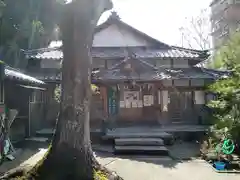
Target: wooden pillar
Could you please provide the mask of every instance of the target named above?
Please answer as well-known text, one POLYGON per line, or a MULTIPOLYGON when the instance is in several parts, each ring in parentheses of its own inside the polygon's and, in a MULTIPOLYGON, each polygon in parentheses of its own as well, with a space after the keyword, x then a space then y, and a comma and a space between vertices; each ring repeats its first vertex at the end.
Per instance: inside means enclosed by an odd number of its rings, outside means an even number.
POLYGON ((108 105, 107 100, 107 88, 104 86, 100 86, 100 93, 102 97, 103 105, 104 116, 107 117, 108 117, 108 108, 107 103, 108 105))
POLYGON ((162 103, 161 108, 162 114, 161 112, 162 116, 162 121, 161 123, 163 124, 168 123, 169 119, 168 117, 169 111, 168 102, 169 92, 166 90, 162 91, 161 90, 162 99, 162 103))

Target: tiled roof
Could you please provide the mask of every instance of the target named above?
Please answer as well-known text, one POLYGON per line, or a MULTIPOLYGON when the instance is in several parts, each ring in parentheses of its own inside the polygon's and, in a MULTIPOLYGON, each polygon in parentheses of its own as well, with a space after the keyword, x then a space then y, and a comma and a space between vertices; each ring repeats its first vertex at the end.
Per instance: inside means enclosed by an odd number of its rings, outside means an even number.
POLYGON ((52 82, 61 81, 62 77, 61 78, 61 74, 57 74, 47 75, 41 75, 39 74, 35 76, 37 78, 42 80, 46 82, 52 82))
POLYGON ((96 72, 93 76, 95 80, 111 81, 124 80, 148 81, 153 81, 171 79, 214 79, 214 76, 211 74, 206 72, 201 68, 196 67, 184 68, 157 68, 148 63, 147 61, 140 59, 132 54, 126 58, 121 62, 120 63, 115 65, 110 69, 101 69, 97 74, 96 72), (126 65, 131 65, 129 66, 131 67, 126 69, 126 65))
MULTIPOLYGON (((92 80, 99 81, 111 81, 126 80, 149 81, 153 81, 169 79, 211 79, 220 78, 215 74, 209 70, 197 67, 185 68, 157 68, 150 64, 146 61, 139 59, 135 56, 130 56, 126 58, 119 63, 114 65, 109 69, 100 69, 99 71, 92 73, 92 80), (130 70, 128 67, 126 70, 126 65, 130 65, 130 70)), ((61 81, 61 71, 53 71, 37 73, 30 74, 37 78, 45 81, 46 82, 57 81, 61 81)))
MULTIPOLYGON (((150 70, 138 72, 134 71, 130 71, 126 72, 121 70, 121 68, 114 68, 107 70, 100 70, 98 73, 94 74, 94 78, 92 79, 99 81, 110 81, 126 80, 147 81, 154 81, 170 79, 214 79, 214 75, 207 73, 200 68, 196 67, 190 68, 173 68, 169 69, 165 68, 155 69, 157 68, 152 67, 152 69, 150 70)), ((146 66, 148 66, 147 63, 146 66)))
MULTIPOLYGON (((190 70, 186 68, 184 69, 169 69, 144 72, 139 74, 135 72, 132 72, 125 74, 119 69, 107 70, 101 70, 100 72, 96 73, 92 76, 92 80, 95 81, 117 81, 126 80, 147 81, 154 81, 172 79, 214 79, 215 77, 209 74, 205 73, 199 68, 195 68, 190 70)), ((61 78, 61 73, 57 74, 47 75, 36 74, 32 74, 33 76, 46 82, 57 82, 61 81, 62 77, 61 78)))
POLYGON ((205 72, 204 72, 202 68, 194 67, 191 68, 177 68, 169 69, 165 69, 165 70, 164 74, 165 73, 170 75, 172 79, 214 79, 214 75, 213 77, 212 75, 205 72))
POLYGON ((6 78, 15 79, 22 81, 23 81, 36 84, 46 84, 43 81, 39 80, 34 77, 32 77, 28 75, 24 74, 18 70, 15 69, 8 66, 5 66, 5 74, 6 78))
POLYGON ((134 66, 134 69, 140 71, 138 70, 143 71, 149 71, 156 70, 157 68, 151 64, 141 59, 139 59, 135 56, 131 55, 126 58, 126 57, 121 61, 120 62, 120 63, 115 64, 110 68, 111 70, 118 69, 122 69, 124 68, 126 64, 131 64, 131 66, 134 66))
MULTIPOLYGON (((201 52, 199 51, 193 51, 185 49, 174 47, 166 49, 147 48, 143 47, 128 47, 127 49, 136 55, 136 57, 141 58, 187 58, 198 59, 202 58, 203 61, 207 57, 203 57, 201 52)), ((126 57, 126 48, 106 47, 96 47, 92 48, 92 57, 95 58, 122 58, 126 57)), ((47 48, 43 49, 27 51, 26 50, 26 54, 27 58, 42 59, 62 59, 63 57, 63 53, 61 49, 62 48, 47 48)))
POLYGON ((39 72, 31 73, 30 72, 31 76, 37 77, 36 78, 41 80, 45 82, 52 82, 61 81, 62 77, 60 76, 62 76, 60 72, 57 72, 54 71, 50 72, 39 72))
POLYGON ((229 78, 227 77, 231 76, 231 71, 225 70, 218 70, 214 69, 202 68, 202 69, 204 72, 209 74, 217 79, 222 78, 229 78))
MULTIPOLYGON (((118 68, 114 68, 109 70, 105 70, 101 69, 101 70, 92 74, 92 80, 95 81, 111 81, 126 80, 147 81, 154 81, 172 79, 216 79, 226 77, 229 75, 229 72, 223 71, 219 71, 208 69, 196 67, 192 67, 194 68, 183 68, 161 69, 154 69, 153 67, 152 71, 148 71, 140 73, 140 75, 135 72, 132 72, 125 74, 119 69, 118 68)), ((46 82, 57 82, 61 81, 62 77, 61 78, 61 73, 50 73, 46 74, 46 73, 42 74, 38 73, 39 74, 31 74, 31 75, 37 78, 46 82)))
POLYGON ((25 53, 27 58, 42 59, 62 59, 63 57, 63 53, 61 49, 59 48, 44 48, 42 49, 33 50, 25 51, 25 53))

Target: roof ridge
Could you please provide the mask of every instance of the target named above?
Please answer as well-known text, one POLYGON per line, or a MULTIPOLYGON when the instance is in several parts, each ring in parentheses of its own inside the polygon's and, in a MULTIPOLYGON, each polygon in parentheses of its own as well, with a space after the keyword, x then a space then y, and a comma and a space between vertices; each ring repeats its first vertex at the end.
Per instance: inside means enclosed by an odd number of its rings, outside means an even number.
POLYGON ((31 76, 20 70, 7 65, 5 65, 4 71, 4 75, 7 77, 16 77, 14 78, 25 80, 30 81, 34 83, 42 84, 46 84, 44 82, 36 78, 31 76))
POLYGON ((170 46, 174 49, 186 50, 184 51, 186 51, 199 53, 208 52, 208 50, 200 50, 187 48, 176 46, 170 46))
POLYGON ((149 63, 139 58, 130 56, 131 57, 128 56, 123 59, 123 60, 116 64, 112 66, 109 70, 113 70, 122 64, 130 60, 134 60, 133 59, 138 61, 143 64, 153 69, 153 70, 157 70, 159 69, 149 63))
POLYGON ((135 59, 146 65, 150 67, 155 70, 157 70, 157 68, 149 63, 141 59, 137 58, 135 59))
POLYGON ((126 57, 118 63, 112 66, 109 70, 113 70, 125 62, 129 60, 127 59, 130 57, 126 57))
POLYGON ((5 65, 5 68, 11 70, 18 71, 16 72, 21 72, 22 74, 22 71, 20 69, 14 68, 8 65, 5 65))
POLYGON ((223 71, 214 69, 200 67, 196 67, 196 68, 200 68, 202 71, 212 76, 219 78, 224 78, 229 77, 229 76, 231 72, 232 71, 222 70, 223 71))
POLYGON ((47 48, 42 48, 27 50, 23 50, 23 51, 25 54, 30 53, 41 51, 45 51, 43 52, 54 50, 61 50, 61 47, 45 47, 47 48))

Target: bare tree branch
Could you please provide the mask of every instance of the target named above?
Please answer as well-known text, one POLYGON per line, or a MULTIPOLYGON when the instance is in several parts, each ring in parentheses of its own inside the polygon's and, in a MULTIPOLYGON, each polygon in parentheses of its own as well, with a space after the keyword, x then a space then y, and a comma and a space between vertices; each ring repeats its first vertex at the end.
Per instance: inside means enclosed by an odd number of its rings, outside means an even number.
POLYGON ((182 34, 183 40, 182 44, 186 44, 183 42, 186 42, 188 47, 192 48, 195 47, 195 49, 202 49, 200 50, 210 49, 211 47, 210 28, 210 23, 208 14, 206 9, 203 9, 198 16, 194 17, 191 17, 191 19, 186 18, 187 23, 186 24, 186 25, 180 28, 179 29, 182 34))

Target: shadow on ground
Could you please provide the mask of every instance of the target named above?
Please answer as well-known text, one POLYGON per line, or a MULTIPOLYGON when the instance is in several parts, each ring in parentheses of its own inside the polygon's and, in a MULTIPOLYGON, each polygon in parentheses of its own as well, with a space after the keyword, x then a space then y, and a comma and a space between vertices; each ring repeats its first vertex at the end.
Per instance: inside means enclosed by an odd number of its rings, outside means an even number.
POLYGON ((97 158, 100 162, 102 165, 107 166, 112 163, 116 161, 123 160, 135 161, 152 164, 158 165, 162 166, 166 168, 174 168, 180 163, 181 163, 185 162, 189 160, 198 158, 200 153, 199 154, 200 145, 196 143, 190 142, 192 143, 182 142, 177 142, 172 146, 168 146, 169 152, 169 156, 150 155, 114 155, 113 150, 111 146, 106 147, 96 148, 96 146, 93 148, 95 151, 97 158))
POLYGON ((7 161, 7 160, 3 162, 3 163, 0 167, 0 176, 12 169, 13 169, 19 166, 24 162, 30 158, 38 152, 40 151, 40 148, 47 148, 48 146, 48 144, 31 143, 26 141, 22 142, 20 142, 13 144, 13 145, 15 149, 15 153, 12 155, 16 158, 12 161, 7 161))
POLYGON ((137 156, 119 155, 115 155, 108 153, 95 153, 97 154, 97 158, 100 163, 104 166, 107 166, 116 161, 123 160, 128 160, 132 162, 134 161, 146 163, 158 165, 160 165, 166 168, 174 168, 178 164, 183 162, 183 160, 173 160, 172 158, 168 157, 167 158, 165 157, 147 156, 137 156))

